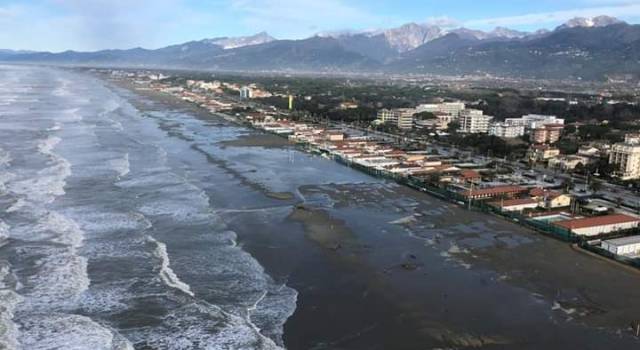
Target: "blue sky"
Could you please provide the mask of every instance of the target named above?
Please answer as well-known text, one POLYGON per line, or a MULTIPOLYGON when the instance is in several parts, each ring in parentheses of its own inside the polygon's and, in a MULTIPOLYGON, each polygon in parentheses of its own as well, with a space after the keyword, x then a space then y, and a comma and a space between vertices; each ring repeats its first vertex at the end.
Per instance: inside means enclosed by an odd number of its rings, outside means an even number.
POLYGON ((61 51, 66 49, 83 50, 138 47, 155 48, 196 39, 224 36, 248 35, 265 30, 279 39, 304 38, 319 32, 387 28, 410 22, 425 23, 429 22, 447 26, 459 26, 487 30, 499 25, 522 30, 533 30, 541 28, 553 28, 568 19, 578 16, 612 15, 633 23, 640 23, 640 0, 385 0, 0 0, 0 48, 61 51))

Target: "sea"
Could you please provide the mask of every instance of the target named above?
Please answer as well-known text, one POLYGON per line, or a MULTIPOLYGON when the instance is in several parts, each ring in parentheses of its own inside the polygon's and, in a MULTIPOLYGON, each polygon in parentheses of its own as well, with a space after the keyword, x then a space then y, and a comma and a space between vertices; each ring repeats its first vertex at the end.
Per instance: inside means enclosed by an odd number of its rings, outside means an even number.
POLYGON ((243 129, 230 126, 210 130, 207 134, 191 132, 184 126, 189 123, 206 123, 177 112, 143 112, 129 103, 127 92, 115 88, 92 76, 66 70, 35 67, 0 66, 0 349, 114 349, 282 349, 282 326, 296 308, 297 292, 282 281, 273 280, 258 262, 238 244, 236 233, 227 226, 206 187, 216 187, 216 176, 208 156, 216 151, 216 141, 235 138, 243 129))

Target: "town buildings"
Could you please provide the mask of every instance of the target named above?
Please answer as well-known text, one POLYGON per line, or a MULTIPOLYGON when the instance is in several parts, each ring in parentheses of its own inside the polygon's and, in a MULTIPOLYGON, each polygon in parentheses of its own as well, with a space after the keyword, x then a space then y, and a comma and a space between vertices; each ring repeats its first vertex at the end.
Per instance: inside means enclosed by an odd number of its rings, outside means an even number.
POLYGON ((240 88, 239 92, 242 99, 249 99, 253 98, 253 89, 247 86, 243 86, 245 87, 240 88))
POLYGON ((413 128, 415 109, 407 108, 400 108, 396 109, 385 109, 379 110, 377 114, 377 118, 376 122, 379 124, 395 124, 399 129, 404 130, 412 129, 413 128))
POLYGON ((623 230, 638 228, 640 225, 640 219, 638 218, 623 214, 612 214, 608 215, 558 221, 553 224, 567 230, 574 234, 582 236, 595 236, 623 230))
POLYGON ((488 116, 484 115, 483 111, 474 109, 466 109, 462 111, 461 110, 459 119, 460 127, 460 132, 473 134, 474 133, 488 133, 489 129, 490 122, 493 118, 492 116, 488 116))
POLYGON ((465 103, 461 102, 445 102, 447 103, 433 104, 423 104, 416 107, 416 113, 428 112, 433 113, 442 113, 450 115, 456 118, 459 117, 461 112, 466 109, 465 103))
POLYGON ((640 134, 627 134, 624 142, 615 144, 611 149, 609 156, 609 162, 616 166, 617 170, 615 172, 616 175, 623 180, 640 179, 640 134))
POLYGON ((516 138, 524 135, 525 131, 525 127, 522 125, 514 125, 503 122, 499 122, 497 123, 491 123, 489 130, 489 134, 495 136, 503 138, 516 138))
POLYGON ((605 250, 616 255, 633 257, 637 257, 640 253, 640 236, 629 236, 631 237, 626 237, 602 241, 601 247, 605 250))
POLYGON ((548 124, 546 125, 538 126, 532 129, 530 135, 530 142, 537 144, 551 144, 555 143, 559 140, 562 135, 562 132, 565 126, 561 124, 548 124))

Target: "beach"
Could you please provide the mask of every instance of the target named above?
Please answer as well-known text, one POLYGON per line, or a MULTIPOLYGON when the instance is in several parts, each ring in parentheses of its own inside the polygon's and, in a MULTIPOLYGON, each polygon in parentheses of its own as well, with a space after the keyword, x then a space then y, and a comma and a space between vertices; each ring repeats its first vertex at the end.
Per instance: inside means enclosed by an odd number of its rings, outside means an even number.
MULTIPOLYGON (((278 153, 286 172, 262 176, 259 171, 244 173, 243 181, 258 183, 257 188, 296 194, 295 199, 285 198, 287 215, 272 222, 266 220, 260 225, 250 223, 250 215, 238 215, 234 222, 243 246, 273 275, 282 278, 299 293, 296 310, 284 326, 284 340, 288 348, 405 349, 449 347, 583 348, 614 347, 624 348, 636 343, 628 327, 637 317, 639 294, 634 287, 640 277, 637 273, 577 252, 567 244, 538 234, 501 218, 470 211, 396 184, 358 174, 346 167, 339 168, 331 161, 296 151, 296 161, 290 162, 291 145, 281 143, 283 138, 248 130, 240 139, 222 142, 226 150, 233 150, 227 160, 233 170, 272 163, 254 159, 278 153), (347 182, 332 181, 328 172, 347 173, 355 179, 347 182), (297 174, 296 168, 315 167, 297 174)), ((176 100, 171 108, 183 105, 176 100)))

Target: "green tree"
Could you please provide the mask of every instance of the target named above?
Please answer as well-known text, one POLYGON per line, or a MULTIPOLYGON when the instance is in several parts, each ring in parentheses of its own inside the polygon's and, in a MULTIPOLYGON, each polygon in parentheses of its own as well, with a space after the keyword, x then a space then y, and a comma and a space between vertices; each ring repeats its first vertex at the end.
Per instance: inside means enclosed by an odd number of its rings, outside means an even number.
POLYGON ((593 180, 589 185, 589 189, 595 194, 597 194, 601 189, 602 191, 603 186, 602 182, 598 180, 593 180))

